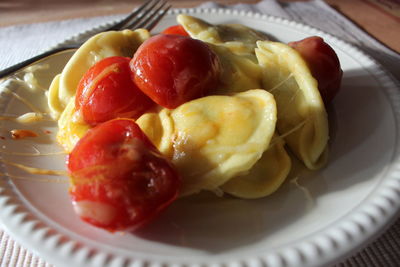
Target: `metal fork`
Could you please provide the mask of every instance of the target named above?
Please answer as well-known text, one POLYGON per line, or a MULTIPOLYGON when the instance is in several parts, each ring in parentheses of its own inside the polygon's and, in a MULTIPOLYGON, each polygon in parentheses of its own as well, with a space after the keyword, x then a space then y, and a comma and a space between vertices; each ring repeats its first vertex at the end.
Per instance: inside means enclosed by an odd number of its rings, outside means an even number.
POLYGON ((0 71, 0 79, 13 73, 54 54, 67 50, 76 49, 80 47, 84 42, 94 35, 101 32, 117 30, 129 29, 144 28, 148 30, 152 30, 164 16, 171 7, 171 5, 167 5, 167 0, 151 0, 145 2, 145 3, 131 12, 127 17, 105 29, 103 28, 99 28, 92 31, 90 33, 79 38, 75 38, 65 41, 64 45, 54 48, 36 56, 0 71))

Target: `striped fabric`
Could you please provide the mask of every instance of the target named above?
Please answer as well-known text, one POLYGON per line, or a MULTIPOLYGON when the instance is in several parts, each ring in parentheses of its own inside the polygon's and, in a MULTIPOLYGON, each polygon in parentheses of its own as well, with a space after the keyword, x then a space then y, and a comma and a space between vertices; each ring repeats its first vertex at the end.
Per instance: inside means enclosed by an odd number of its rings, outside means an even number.
POLYGON ((376 266, 395 267, 399 266, 400 262, 400 219, 398 219, 387 231, 376 240, 371 243, 360 251, 346 260, 342 262, 337 264, 336 267, 368 266, 376 266))
POLYGON ((39 257, 33 254, 29 251, 22 247, 17 243, 5 232, 0 230, 0 267, 49 267, 53 265, 47 263, 39 257))

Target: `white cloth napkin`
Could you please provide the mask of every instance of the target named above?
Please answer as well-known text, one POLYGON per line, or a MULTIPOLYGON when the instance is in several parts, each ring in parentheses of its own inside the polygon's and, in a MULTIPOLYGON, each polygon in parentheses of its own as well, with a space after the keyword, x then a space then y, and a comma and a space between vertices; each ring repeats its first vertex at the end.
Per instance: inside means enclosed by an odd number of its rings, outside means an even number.
MULTIPOLYGON (((356 46, 373 57, 395 76, 400 81, 400 55, 386 47, 360 29, 321 0, 315 0, 307 2, 280 3, 276 0, 264 0, 255 5, 241 4, 230 6, 223 6, 210 2, 204 3, 200 7, 211 7, 230 8, 263 13, 286 18, 313 26, 338 37, 356 46)), ((6 27, 0 28, 0 59, 0 70, 26 59, 39 53, 71 36, 114 19, 120 18, 122 16, 104 16, 102 17, 86 18, 52 22, 6 27)), ((343 260, 338 266, 397 266, 400 262, 400 220, 398 220, 380 237, 352 257, 343 260)), ((7 233, 0 229, 0 266, 52 266, 23 248, 9 237, 7 233)))

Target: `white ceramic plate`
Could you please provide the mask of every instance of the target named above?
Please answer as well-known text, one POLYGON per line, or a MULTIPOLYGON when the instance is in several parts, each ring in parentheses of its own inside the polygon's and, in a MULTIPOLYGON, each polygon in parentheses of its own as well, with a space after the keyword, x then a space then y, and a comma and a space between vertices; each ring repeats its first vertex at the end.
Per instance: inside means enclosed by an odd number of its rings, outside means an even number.
MULTIPOLYGON (((288 180, 276 194, 260 200, 242 200, 229 197, 219 198, 206 194, 182 199, 173 204, 157 221, 137 233, 111 234, 81 222, 73 213, 67 192, 68 185, 65 180, 58 182, 38 182, 39 176, 31 175, 5 164, 2 171, 18 176, 28 177, 33 180, 9 179, 0 179, 0 220, 8 232, 18 241, 51 263, 61 266, 180 266, 309 266, 325 265, 341 259, 367 242, 389 223, 400 207, 399 138, 399 89, 383 69, 367 56, 348 44, 315 29, 279 18, 224 10, 184 10, 214 23, 241 23, 263 31, 283 42, 298 40, 311 35, 321 35, 336 50, 344 71, 342 90, 329 109, 332 131, 329 166, 319 172, 299 173, 298 185, 288 180)), ((0 136, 6 137, 9 130, 17 128, 32 129, 41 135, 36 138, 17 140, 1 140, 4 159, 32 166, 51 169, 64 169, 64 155, 36 156, 9 155, 11 151, 31 153, 38 150, 44 153, 62 150, 54 142, 56 127, 54 121, 22 126, 10 121, 3 121, 0 131, 0 136)), ((66 53, 45 62, 52 68, 38 72, 40 84, 46 85, 54 74, 60 71, 71 53, 66 53)), ((3 93, 0 102, 3 112, 9 114, 21 114, 30 110, 25 105, 7 93, 3 93)), ((33 92, 22 88, 15 82, 8 87, 40 105, 45 105, 42 91, 33 92)), ((176 9, 163 21, 158 30, 175 23, 176 9)))

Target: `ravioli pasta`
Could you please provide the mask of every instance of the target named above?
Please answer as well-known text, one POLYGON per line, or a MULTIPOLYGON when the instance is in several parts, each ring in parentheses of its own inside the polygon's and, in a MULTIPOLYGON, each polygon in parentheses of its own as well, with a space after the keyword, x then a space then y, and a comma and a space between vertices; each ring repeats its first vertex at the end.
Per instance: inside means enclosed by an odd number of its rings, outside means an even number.
MULTIPOLYGON (((328 126, 325 109, 318 91, 316 80, 312 76, 305 62, 295 50, 284 44, 268 41, 265 35, 242 25, 213 25, 200 19, 185 15, 178 15, 177 20, 192 37, 208 44, 218 57, 222 66, 220 82, 211 95, 190 101, 174 109, 158 107, 142 115, 136 122, 161 153, 169 158, 183 178, 182 196, 193 194, 205 190, 218 192, 222 191, 237 197, 250 199, 263 197, 272 194, 282 185, 291 170, 292 160, 286 150, 286 145, 310 169, 316 169, 325 165, 327 152, 328 126)), ((70 60, 61 74, 54 79, 49 94, 49 106, 54 117, 59 119, 58 141, 69 152, 91 127, 79 120, 74 105, 74 98, 76 87, 81 77, 90 66, 102 58, 115 55, 132 56, 140 44, 149 38, 149 33, 144 30, 103 33, 87 41, 70 60)))

